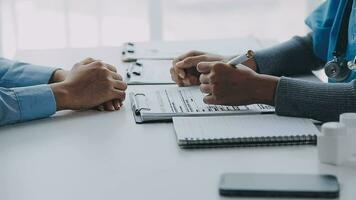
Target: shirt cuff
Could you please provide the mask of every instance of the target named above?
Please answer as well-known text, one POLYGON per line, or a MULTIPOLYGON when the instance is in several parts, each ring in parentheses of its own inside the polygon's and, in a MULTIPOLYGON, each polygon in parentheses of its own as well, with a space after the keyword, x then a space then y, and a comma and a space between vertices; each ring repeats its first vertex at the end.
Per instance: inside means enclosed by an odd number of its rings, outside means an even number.
POLYGON ((58 68, 45 67, 43 66, 28 64, 23 63, 19 63, 19 65, 24 65, 23 67, 23 71, 19 77, 18 76, 19 80, 23 80, 27 84, 22 86, 28 86, 44 84, 48 84, 53 74, 58 68))
POLYGON ((25 121, 42 118, 48 117, 56 112, 56 103, 54 95, 49 85, 37 85, 35 86, 13 88, 15 94, 18 101, 20 112, 20 121, 25 121))

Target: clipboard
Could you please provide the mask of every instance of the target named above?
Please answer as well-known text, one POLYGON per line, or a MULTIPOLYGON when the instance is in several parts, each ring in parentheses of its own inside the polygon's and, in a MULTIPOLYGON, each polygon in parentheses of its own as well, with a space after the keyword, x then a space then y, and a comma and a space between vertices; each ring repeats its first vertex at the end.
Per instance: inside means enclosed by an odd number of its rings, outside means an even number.
POLYGON ((137 60, 137 61, 129 63, 127 66, 126 70, 125 81, 128 85, 150 85, 171 84, 175 84, 175 82, 171 79, 170 70, 171 66, 172 68, 172 60, 137 60))
POLYGON ((212 105, 202 104, 196 108, 197 101, 202 101, 201 93, 199 87, 177 88, 171 87, 168 89, 163 89, 148 93, 140 92, 133 92, 129 93, 129 97, 132 111, 136 123, 140 124, 144 123, 167 122, 172 122, 173 117, 198 116, 216 116, 231 115, 254 114, 267 114, 274 113, 275 111, 274 107, 262 104, 257 104, 242 106, 234 106, 212 105), (186 96, 194 93, 200 97, 186 96), (178 99, 176 95, 181 95, 178 99), (171 95, 170 99, 167 97, 171 95))
POLYGON ((251 36, 246 37, 231 39, 223 39, 201 40, 180 41, 158 42, 130 42, 124 43, 122 51, 122 61, 126 62, 130 62, 135 61, 139 59, 162 60, 170 60, 189 51, 193 50, 206 51, 204 52, 214 53, 226 56, 232 56, 237 54, 242 53, 249 49, 253 49, 256 50, 264 48, 274 43, 270 41, 269 42, 261 41, 256 38, 251 36))

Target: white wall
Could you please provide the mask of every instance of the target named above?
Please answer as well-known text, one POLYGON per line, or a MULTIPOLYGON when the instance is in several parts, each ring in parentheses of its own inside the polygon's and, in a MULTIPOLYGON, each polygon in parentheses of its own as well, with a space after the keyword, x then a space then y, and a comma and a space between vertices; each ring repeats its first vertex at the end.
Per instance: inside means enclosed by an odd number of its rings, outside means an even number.
POLYGON ((116 46, 128 41, 173 40, 182 40, 220 38, 231 38, 252 35, 258 37, 264 37, 281 41, 287 39, 296 34, 304 34, 307 30, 304 24, 304 19, 308 13, 323 0, 173 0, 55 0, 1 0, 3 8, 0 12, 4 20, 0 33, 4 38, 1 43, 4 49, 3 54, 8 57, 12 56, 17 49, 46 49, 79 47, 116 46))

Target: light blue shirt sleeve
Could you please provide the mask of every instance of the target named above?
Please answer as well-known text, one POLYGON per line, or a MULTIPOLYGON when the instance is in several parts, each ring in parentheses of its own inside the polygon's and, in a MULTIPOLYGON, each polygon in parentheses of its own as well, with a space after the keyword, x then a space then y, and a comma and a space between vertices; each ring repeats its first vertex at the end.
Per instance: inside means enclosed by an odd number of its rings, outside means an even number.
POLYGON ((12 61, 0 58, 0 126, 19 122, 48 117, 56 112, 56 103, 54 95, 48 83, 52 75, 56 69, 12 61))
POLYGON ((56 68, 53 68, 35 65, 30 64, 21 62, 14 61, 2 58, 0 58, 0 87, 4 87, 8 88, 15 87, 20 87, 38 85, 43 84, 47 84, 49 81, 56 68))

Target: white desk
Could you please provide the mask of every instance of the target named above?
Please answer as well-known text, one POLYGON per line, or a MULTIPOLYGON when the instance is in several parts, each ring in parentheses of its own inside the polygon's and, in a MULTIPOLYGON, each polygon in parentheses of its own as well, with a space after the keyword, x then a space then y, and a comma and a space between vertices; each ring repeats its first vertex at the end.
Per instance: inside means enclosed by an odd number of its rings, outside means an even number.
MULTIPOLYGON (((312 146, 212 149, 192 150, 182 150, 177 146, 172 124, 168 123, 136 125, 133 119, 128 100, 120 112, 98 112, 94 111, 78 112, 65 111, 57 114, 51 118, 0 128, 0 200, 95 200, 102 199, 109 200, 128 199, 132 200, 159 199, 179 200, 184 199, 202 199, 206 200, 225 199, 218 194, 218 183, 220 174, 224 172, 270 172, 293 173, 329 173, 337 175, 341 183, 341 199, 354 199, 356 195, 356 169, 348 167, 339 168, 318 163, 316 147, 312 146)), ((65 58, 64 65, 76 62, 82 59, 84 55, 107 60, 116 65, 120 64, 119 48, 102 48, 100 49, 79 49, 71 51, 52 51, 51 55, 38 56, 41 60, 40 64, 46 64, 53 63, 59 66, 62 61, 58 58, 65 58)), ((36 61, 34 54, 42 52, 22 52, 22 57, 28 61, 36 61)), ((139 87, 146 87, 150 91, 153 86, 130 86, 128 91, 133 91, 139 87)))

